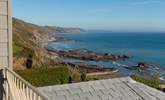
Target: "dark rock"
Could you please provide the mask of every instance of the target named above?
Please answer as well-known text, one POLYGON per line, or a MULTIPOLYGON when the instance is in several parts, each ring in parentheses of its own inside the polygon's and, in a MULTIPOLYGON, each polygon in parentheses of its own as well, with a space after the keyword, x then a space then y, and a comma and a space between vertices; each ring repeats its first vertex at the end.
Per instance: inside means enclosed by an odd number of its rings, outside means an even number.
POLYGON ((128 59, 129 59, 129 56, 125 55, 123 55, 123 58, 128 59))
POLYGON ((108 56, 112 56, 112 54, 110 53, 106 53, 103 55, 108 56))
POLYGON ((146 69, 150 67, 150 65, 142 62, 139 62, 137 67, 141 69, 146 69))

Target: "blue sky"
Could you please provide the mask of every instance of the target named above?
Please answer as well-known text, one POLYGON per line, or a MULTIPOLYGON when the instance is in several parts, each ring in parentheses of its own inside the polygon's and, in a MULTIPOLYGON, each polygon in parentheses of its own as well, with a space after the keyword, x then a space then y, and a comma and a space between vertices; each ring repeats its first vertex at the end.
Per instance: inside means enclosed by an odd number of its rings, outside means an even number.
POLYGON ((30 22, 41 25, 61 26, 66 27, 80 27, 86 29, 98 29, 120 31, 165 31, 165 0, 13 0, 13 7, 14 9, 13 13, 14 17, 16 17, 24 20, 30 22))

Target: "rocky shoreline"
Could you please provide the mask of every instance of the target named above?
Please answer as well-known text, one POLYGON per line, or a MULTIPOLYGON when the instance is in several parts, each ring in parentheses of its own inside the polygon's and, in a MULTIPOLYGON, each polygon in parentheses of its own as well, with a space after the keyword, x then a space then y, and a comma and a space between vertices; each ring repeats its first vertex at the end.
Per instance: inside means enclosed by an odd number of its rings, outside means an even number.
MULTIPOLYGON (((91 51, 84 49, 70 50, 66 51, 62 50, 55 50, 55 49, 50 47, 47 45, 44 47, 50 52, 53 54, 54 54, 60 58, 72 59, 76 59, 84 61, 114 61, 121 60, 123 61, 129 59, 130 57, 126 55, 116 55, 109 53, 99 53, 91 51)), ((60 63, 71 66, 71 67, 76 68, 82 72, 85 72, 91 75, 100 75, 113 74, 118 73, 118 69, 112 68, 105 68, 101 66, 97 65, 94 65, 83 63, 76 64, 74 63, 62 61, 63 62, 58 62, 60 63)), ((53 37, 51 38, 49 38, 48 42, 62 42, 75 41, 77 40, 62 38, 64 37, 56 37, 58 38, 53 37)))
POLYGON ((122 60, 126 60, 130 58, 129 56, 125 55, 116 55, 109 53, 98 53, 91 51, 83 49, 73 50, 64 51, 60 50, 55 50, 51 48, 47 47, 47 50, 51 52, 53 52, 59 55, 59 57, 70 58, 82 60, 87 61, 113 61, 122 60))
MULTIPOLYGON (((111 62, 122 61, 126 61, 130 59, 131 59, 131 57, 127 55, 123 54, 122 55, 118 55, 110 53, 99 53, 85 49, 66 50, 57 50, 52 47, 49 47, 48 45, 44 47, 53 54, 57 54, 55 55, 59 57, 59 58, 66 59, 73 59, 83 61, 83 62, 78 63, 74 63, 62 61, 63 64, 66 64, 74 68, 76 68, 80 70, 82 72, 90 73, 91 75, 96 74, 100 75, 109 73, 113 74, 114 73, 120 73, 118 68, 110 68, 113 66, 109 66, 109 68, 106 68, 102 66, 95 64, 97 65, 94 65, 86 63, 87 60, 87 62, 90 61, 98 62, 101 61, 106 62, 113 61, 111 62)), ((121 66, 124 68, 131 71, 135 70, 140 72, 144 72, 148 70, 152 65, 148 64, 144 62, 140 62, 132 66, 121 66)), ((76 41, 74 40, 69 40, 62 37, 63 38, 57 37, 53 37, 52 41, 50 42, 59 42, 76 41)))

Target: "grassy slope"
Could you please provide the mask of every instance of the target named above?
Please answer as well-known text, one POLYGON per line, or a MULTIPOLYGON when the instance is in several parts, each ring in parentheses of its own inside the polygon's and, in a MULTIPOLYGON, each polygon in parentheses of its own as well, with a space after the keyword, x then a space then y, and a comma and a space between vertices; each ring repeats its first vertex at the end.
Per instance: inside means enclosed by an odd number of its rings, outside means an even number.
POLYGON ((45 49, 41 47, 41 45, 44 39, 47 38, 49 34, 60 33, 65 32, 65 33, 73 31, 72 32, 77 32, 82 30, 78 28, 66 28, 58 27, 42 26, 36 25, 29 23, 23 21, 15 18, 13 18, 13 46, 14 56, 16 60, 15 60, 16 62, 18 58, 23 57, 26 59, 29 55, 33 55, 33 59, 35 63, 34 66, 36 67, 40 66, 40 67, 44 65, 49 65, 50 62, 48 61, 51 60, 45 57, 47 56, 48 58, 49 54, 45 49))
POLYGON ((15 19, 13 19, 13 47, 14 57, 20 55, 18 56, 23 56, 27 55, 32 52, 34 51, 34 47, 36 46, 35 43, 35 38, 33 33, 31 29, 32 29, 31 27, 22 21, 15 19), (23 51, 25 52, 20 52, 23 51))

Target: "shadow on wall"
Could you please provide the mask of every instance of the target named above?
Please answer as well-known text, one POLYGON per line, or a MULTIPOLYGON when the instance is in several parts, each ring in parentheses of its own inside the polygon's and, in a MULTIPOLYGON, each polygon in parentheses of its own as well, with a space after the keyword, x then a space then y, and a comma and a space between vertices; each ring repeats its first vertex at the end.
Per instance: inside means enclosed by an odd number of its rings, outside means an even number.
POLYGON ((3 100, 4 88, 3 87, 4 79, 3 74, 3 70, 1 68, 0 73, 0 100, 3 100))

